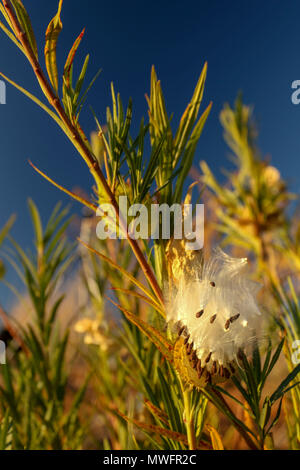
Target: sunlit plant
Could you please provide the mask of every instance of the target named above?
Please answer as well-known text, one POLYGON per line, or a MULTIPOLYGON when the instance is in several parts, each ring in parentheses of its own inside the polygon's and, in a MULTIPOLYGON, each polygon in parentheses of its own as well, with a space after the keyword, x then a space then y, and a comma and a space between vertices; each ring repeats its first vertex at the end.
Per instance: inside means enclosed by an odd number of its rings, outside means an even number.
MULTIPOLYGON (((61 238, 66 228, 57 229, 62 218, 56 210, 44 232, 36 206, 31 201, 30 206, 36 234, 36 254, 32 259, 12 240, 23 270, 23 277, 34 308, 35 327, 17 328, 17 335, 22 351, 14 354, 11 362, 2 371, 3 378, 0 435, 2 448, 72 448, 93 447, 107 449, 220 449, 233 447, 224 431, 224 419, 228 429, 240 437, 248 449, 272 448, 275 444, 272 432, 279 419, 286 394, 298 387, 296 380, 300 365, 290 368, 288 375, 273 386, 272 393, 265 391, 265 382, 277 364, 283 344, 274 333, 274 341, 279 343, 273 352, 272 342, 259 342, 263 336, 259 320, 268 308, 256 298, 258 279, 265 288, 271 305, 276 305, 270 284, 281 281, 278 270, 274 268, 275 251, 273 233, 288 243, 287 225, 284 210, 290 198, 278 173, 259 158, 255 151, 249 125, 250 110, 239 101, 235 112, 228 107, 221 114, 226 139, 236 156, 238 171, 230 175, 227 187, 218 183, 206 163, 202 164, 202 181, 213 191, 218 222, 216 230, 226 235, 225 240, 233 252, 238 246, 244 248, 245 256, 234 258, 220 251, 210 255, 200 250, 188 250, 184 240, 174 240, 174 223, 171 229, 170 240, 139 241, 130 236, 118 203, 119 196, 127 196, 129 204, 180 203, 191 198, 191 189, 185 190, 199 140, 211 107, 210 103, 200 114, 207 71, 205 63, 192 96, 176 128, 165 104, 161 85, 153 66, 148 103, 148 121, 142 120, 136 136, 132 134, 132 101, 124 108, 120 97, 111 85, 112 107, 107 109, 106 123, 101 125, 94 110, 96 132, 89 139, 80 123, 80 114, 98 74, 84 88, 90 55, 85 58, 78 77, 74 76, 74 61, 85 32, 80 33, 66 57, 62 75, 58 70, 56 53, 62 28, 62 0, 46 30, 43 61, 28 14, 21 0, 2 0, 0 7, 3 18, 0 27, 27 58, 44 96, 44 102, 0 72, 1 76, 42 108, 57 124, 83 159, 94 180, 90 199, 74 194, 31 163, 32 167, 48 181, 88 208, 91 215, 88 222, 82 221, 80 245, 80 283, 88 297, 86 308, 73 330, 83 334, 88 347, 78 347, 89 381, 82 384, 69 410, 65 405, 66 390, 71 381, 63 362, 68 341, 68 331, 55 336, 54 327, 57 310, 63 307, 61 298, 57 299, 49 312, 47 307, 57 281, 59 266, 63 272, 71 254, 61 238), (95 236, 95 216, 98 204, 109 201, 115 211, 119 228, 127 237, 123 240, 98 240, 95 236), (102 422, 100 439, 91 432, 88 440, 84 440, 83 431, 95 414, 102 422), (258 263, 253 278, 242 273, 248 257, 258 263), (90 397, 81 416, 79 412, 88 382, 90 397), (212 406, 219 411, 212 417, 212 406), (121 316, 116 318, 116 306, 121 316)), ((299 392, 293 394, 294 410, 299 406, 299 392)), ((295 448, 300 443, 293 436, 295 448)))

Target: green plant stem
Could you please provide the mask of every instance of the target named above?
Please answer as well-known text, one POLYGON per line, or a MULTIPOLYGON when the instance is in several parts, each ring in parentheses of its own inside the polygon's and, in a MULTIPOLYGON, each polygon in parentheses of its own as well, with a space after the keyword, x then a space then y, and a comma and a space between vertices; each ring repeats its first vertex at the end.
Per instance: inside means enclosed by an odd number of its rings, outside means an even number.
POLYGON ((195 435, 194 426, 191 407, 190 404, 190 392, 186 389, 182 388, 183 394, 184 406, 185 420, 187 432, 187 435, 189 450, 195 450, 197 447, 196 439, 195 435))
POLYGON ((137 241, 131 238, 120 212, 118 204, 115 197, 102 172, 98 163, 86 144, 87 140, 85 136, 83 137, 76 127, 73 124, 65 112, 63 106, 46 78, 40 65, 32 49, 25 32, 23 31, 15 14, 10 0, 3 0, 3 4, 7 14, 13 26, 14 31, 17 38, 20 42, 23 48, 27 58, 46 97, 57 113, 66 128, 65 133, 79 152, 85 161, 98 186, 103 188, 107 196, 115 211, 121 227, 127 235, 128 242, 142 269, 145 276, 156 295, 160 303, 164 305, 162 291, 151 268, 146 259, 137 241))

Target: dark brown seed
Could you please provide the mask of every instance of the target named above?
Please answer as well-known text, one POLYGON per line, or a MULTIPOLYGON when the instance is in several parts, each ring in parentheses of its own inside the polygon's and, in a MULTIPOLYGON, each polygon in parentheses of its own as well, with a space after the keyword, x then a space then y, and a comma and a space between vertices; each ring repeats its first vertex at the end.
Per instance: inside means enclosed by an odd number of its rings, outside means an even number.
POLYGON ((183 332, 185 328, 185 326, 183 326, 179 329, 178 333, 178 337, 179 335, 180 337, 183 332))
POLYGON ((209 362, 212 354, 212 352, 210 352, 206 358, 205 361, 207 364, 209 362))
POLYGON ((231 370, 231 371, 234 375, 235 372, 235 369, 233 365, 230 363, 229 366, 231 370))
POLYGON ((190 355, 192 353, 193 347, 193 342, 191 343, 187 346, 187 354, 190 355))
POLYGON ((186 345, 190 337, 190 335, 189 335, 185 338, 184 343, 184 345, 186 345))
POLYGON ((205 382, 206 383, 211 383, 212 381, 211 375, 208 371, 207 373, 207 376, 205 382))
POLYGON ((192 358, 190 358, 194 361, 197 361, 198 360, 196 351, 194 351, 192 355, 192 358))
POLYGON ((199 318, 203 315, 204 311, 202 308, 201 310, 196 313, 196 318, 199 318))
POLYGON ((196 365, 198 376, 201 371, 201 360, 199 359, 197 363, 197 367, 196 365))
POLYGON ((227 368, 224 368, 224 374, 226 379, 229 379, 231 374, 230 373, 227 368))
POLYGON ((217 314, 214 314, 210 319, 210 323, 212 324, 215 320, 217 316, 217 314))
POLYGON ((214 360, 211 372, 213 375, 217 372, 217 362, 215 361, 214 360))
POLYGON ((237 314, 235 315, 230 318, 230 322, 232 323, 237 320, 240 316, 240 314, 237 314))
POLYGON ((224 377, 224 370, 223 365, 221 365, 219 371, 219 375, 222 377, 224 377))
POLYGON ((206 369, 204 368, 202 368, 200 373, 198 375, 199 378, 201 378, 206 369))
POLYGON ((215 287, 215 282, 211 281, 210 284, 212 287, 215 287))
POLYGON ((224 330, 228 330, 230 325, 230 319, 228 319, 225 324, 224 328, 226 329, 224 330))

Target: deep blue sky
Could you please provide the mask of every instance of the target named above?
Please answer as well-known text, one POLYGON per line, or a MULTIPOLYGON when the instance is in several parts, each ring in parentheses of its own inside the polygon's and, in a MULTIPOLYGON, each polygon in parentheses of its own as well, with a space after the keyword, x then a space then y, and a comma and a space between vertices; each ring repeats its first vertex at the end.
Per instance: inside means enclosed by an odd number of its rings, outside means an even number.
MULTIPOLYGON (((208 75, 204 99, 205 106, 211 99, 214 104, 197 151, 196 160, 206 159, 214 169, 227 166, 228 151, 223 141, 218 116, 224 102, 233 103, 238 91, 242 89, 245 103, 253 104, 260 131, 259 143, 263 153, 272 155, 272 161, 289 181, 293 190, 299 192, 300 148, 300 106, 291 105, 291 81, 300 78, 300 30, 299 26, 300 2, 296 0, 283 1, 277 0, 184 0, 121 1, 105 2, 98 0, 65 0, 62 17, 64 28, 59 40, 59 64, 61 68, 74 39, 85 26, 87 30, 78 55, 81 60, 88 51, 91 55, 89 78, 100 68, 104 69, 88 99, 98 114, 100 121, 104 123, 106 106, 110 103, 110 84, 112 80, 125 102, 132 96, 134 104, 134 119, 139 120, 146 112, 145 92, 149 91, 150 65, 154 64, 161 80, 169 112, 174 112, 174 121, 180 117, 192 92, 204 62, 208 60, 208 75)), ((0 162, 0 227, 13 212, 18 216, 12 235, 25 247, 30 243, 31 237, 26 200, 30 196, 36 201, 43 214, 44 219, 58 200, 68 201, 65 197, 36 174, 27 163, 28 157, 43 170, 70 189, 79 186, 89 190, 91 181, 84 164, 55 124, 37 107, 9 85, 7 91, 7 104, 0 106, 1 157, 0 162)), ((30 68, 23 56, 1 31, 0 36, 0 70, 13 79, 41 97, 30 68)), ((42 45, 47 24, 56 12, 58 0, 23 0, 30 14, 42 55, 42 45)), ((87 133, 93 129, 93 120, 87 107, 82 116, 82 123, 87 133)), ((74 202, 71 209, 78 212, 81 208, 74 202)))

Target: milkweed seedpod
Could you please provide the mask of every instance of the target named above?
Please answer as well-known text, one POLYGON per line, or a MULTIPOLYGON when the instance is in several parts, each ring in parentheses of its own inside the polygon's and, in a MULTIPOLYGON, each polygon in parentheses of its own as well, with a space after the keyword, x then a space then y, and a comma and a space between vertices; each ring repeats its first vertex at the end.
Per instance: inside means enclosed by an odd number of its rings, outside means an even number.
POLYGON ((256 294, 260 286, 247 278, 243 272, 247 264, 247 258, 233 258, 218 249, 209 260, 200 263, 195 260, 194 267, 187 272, 182 271, 181 275, 174 286, 169 286, 167 294, 167 321, 176 328, 180 335, 177 340, 175 347, 174 359, 178 370, 186 381, 198 387, 202 386, 206 383, 215 383, 226 380, 234 373, 241 362, 241 351, 247 354, 252 346, 261 335, 261 314, 256 302, 256 294))
POLYGON ((185 275, 192 276, 196 276, 199 268, 199 263, 201 263, 202 255, 202 250, 188 250, 186 247, 186 240, 171 239, 168 243, 166 250, 166 256, 168 265, 168 269, 169 279, 175 284, 185 275))
MULTIPOLYGON (((186 238, 179 239, 171 238, 166 247, 166 256, 168 273, 168 277, 175 285, 184 274, 196 275, 196 268, 202 260, 202 249, 188 249, 191 240, 187 240, 186 238)), ((200 182, 196 181, 190 185, 187 191, 182 208, 183 219, 190 214, 186 208, 191 204, 193 188, 200 182)), ((183 223, 182 233, 185 233, 185 228, 183 223)))

